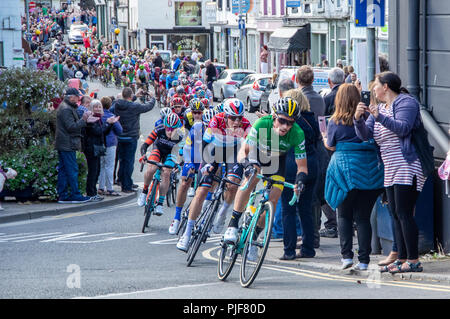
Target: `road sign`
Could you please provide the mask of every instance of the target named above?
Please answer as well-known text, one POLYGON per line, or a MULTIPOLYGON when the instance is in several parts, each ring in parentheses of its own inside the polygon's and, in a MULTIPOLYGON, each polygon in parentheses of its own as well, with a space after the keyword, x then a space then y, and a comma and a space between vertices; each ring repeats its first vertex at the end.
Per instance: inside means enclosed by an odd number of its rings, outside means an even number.
POLYGON ((36 3, 32 1, 30 2, 29 3, 29 7, 30 11, 31 9, 35 9, 36 7, 36 3))
POLYGON ((240 30, 244 30, 245 28, 245 20, 243 19, 239 19, 238 23, 239 27, 240 30))
POLYGON ((385 24, 385 0, 355 0, 355 27, 383 27, 385 24))
POLYGON ((253 5, 253 0, 232 0, 232 13, 235 14, 240 14, 238 13, 244 14, 248 13, 253 5), (239 12, 240 7, 241 5, 241 12, 239 12))
POLYGON ((287 0, 286 3, 286 7, 290 7, 294 8, 297 7, 301 7, 301 1, 299 0, 287 0))

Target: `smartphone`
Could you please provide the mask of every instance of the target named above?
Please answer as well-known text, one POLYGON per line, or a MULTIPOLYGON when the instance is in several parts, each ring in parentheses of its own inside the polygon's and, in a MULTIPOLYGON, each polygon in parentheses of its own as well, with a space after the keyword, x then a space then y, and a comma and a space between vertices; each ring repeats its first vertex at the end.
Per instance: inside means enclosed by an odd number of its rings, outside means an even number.
POLYGON ((318 116, 318 119, 320 132, 325 133, 327 132, 327 120, 325 116, 318 116))
POLYGON ((367 106, 371 105, 370 104, 370 91, 361 91, 361 102, 362 102, 367 106))

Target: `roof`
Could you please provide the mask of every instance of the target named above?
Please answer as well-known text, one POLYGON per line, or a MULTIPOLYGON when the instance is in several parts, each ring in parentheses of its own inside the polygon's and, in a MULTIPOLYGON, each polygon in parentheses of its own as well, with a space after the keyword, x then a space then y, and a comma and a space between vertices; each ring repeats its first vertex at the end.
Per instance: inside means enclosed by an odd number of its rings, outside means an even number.
POLYGON ((268 46, 269 50, 276 51, 294 52, 305 51, 311 48, 311 27, 309 23, 305 25, 300 27, 282 27, 277 29, 271 34, 269 39, 268 46))

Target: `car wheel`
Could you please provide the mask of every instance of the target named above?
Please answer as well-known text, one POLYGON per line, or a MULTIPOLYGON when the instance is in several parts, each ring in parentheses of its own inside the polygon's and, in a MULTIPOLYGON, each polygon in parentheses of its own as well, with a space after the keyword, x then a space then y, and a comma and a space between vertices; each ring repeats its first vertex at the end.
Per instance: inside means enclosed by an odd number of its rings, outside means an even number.
POLYGON ((253 113, 254 111, 254 110, 251 105, 250 99, 248 97, 247 100, 247 110, 249 113, 253 113))
POLYGON ((221 90, 220 99, 220 100, 222 103, 225 99, 224 95, 223 90, 221 90))

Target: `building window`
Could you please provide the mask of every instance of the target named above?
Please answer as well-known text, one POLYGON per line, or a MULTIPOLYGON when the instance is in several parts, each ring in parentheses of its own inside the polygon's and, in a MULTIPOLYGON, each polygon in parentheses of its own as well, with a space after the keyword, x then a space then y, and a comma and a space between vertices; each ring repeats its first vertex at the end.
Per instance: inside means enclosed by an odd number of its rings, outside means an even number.
POLYGON ((188 27, 193 26, 201 26, 202 22, 201 13, 201 7, 202 3, 195 1, 180 1, 175 3, 175 26, 186 26, 188 27))
POLYGON ((319 9, 323 8, 323 0, 319 0, 317 6, 319 9))
POLYGON ((150 48, 154 48, 152 47, 155 46, 159 49, 157 50, 163 50, 165 49, 164 40, 164 35, 150 35, 150 48))
POLYGON ((304 13, 311 13, 311 9, 310 4, 304 4, 304 13))

